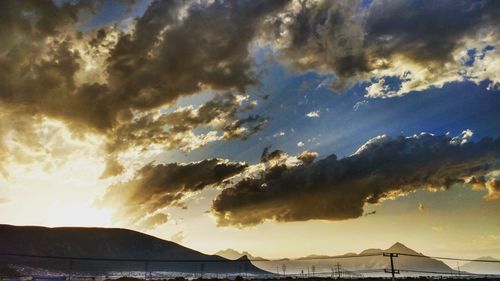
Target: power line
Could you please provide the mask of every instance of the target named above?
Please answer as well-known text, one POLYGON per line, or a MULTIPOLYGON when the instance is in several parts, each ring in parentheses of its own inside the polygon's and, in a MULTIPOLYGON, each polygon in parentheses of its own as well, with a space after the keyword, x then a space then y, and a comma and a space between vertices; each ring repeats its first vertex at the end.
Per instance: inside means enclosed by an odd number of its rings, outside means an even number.
MULTIPOLYGON (((421 270, 407 269, 400 269, 401 272, 405 272, 424 273, 432 274, 449 275, 457 275, 457 273, 449 272, 430 271, 421 270)), ((475 273, 461 272, 461 275, 472 276, 500 276, 500 275, 494 274, 483 274, 475 273)))
MULTIPOLYGON (((303 276, 296 274, 290 274, 286 275, 286 267, 285 263, 290 262, 317 260, 331 260, 332 262, 338 259, 346 259, 383 256, 390 258, 390 269, 345 270, 350 274, 373 273, 391 273, 393 281, 395 278, 395 274, 402 272, 409 272, 442 275, 457 275, 457 272, 446 272, 432 271, 413 269, 395 269, 393 258, 400 256, 404 256, 420 258, 429 258, 439 260, 469 261, 471 262, 500 263, 498 260, 472 259, 449 257, 426 256, 421 254, 397 253, 382 252, 370 254, 335 256, 324 256, 308 257, 291 260, 246 259, 238 259, 234 260, 226 259, 222 257, 212 256, 213 259, 156 259, 134 258, 116 258, 94 257, 81 257, 67 256, 45 255, 10 253, 4 253, 0 252, 0 256, 34 258, 45 259, 66 260, 70 260, 69 271, 71 276, 74 270, 73 265, 73 261, 96 261, 119 262, 140 262, 144 263, 145 280, 149 271, 149 279, 151 275, 150 267, 151 263, 202 263, 201 273, 203 277, 204 267, 203 263, 236 263, 259 262, 277 262, 282 263, 283 271, 283 276, 303 276)), ((479 274, 464 272, 460 273, 465 276, 493 276, 498 277, 500 275, 490 274, 479 274)), ((316 272, 313 268, 313 272, 318 275, 329 274, 333 275, 333 271, 323 272, 316 272)), ((341 277, 340 263, 336 262, 338 277, 341 277)), ((277 268, 278 274, 280 270, 277 268)))
MULTIPOLYGON (((35 258, 41 258, 71 260, 104 261, 113 261, 136 262, 214 262, 244 262, 249 261, 272 262, 285 262, 285 260, 253 259, 234 260, 226 259, 222 260, 214 259, 156 259, 134 258, 117 258, 95 257, 82 257, 68 256, 46 255, 8 253, 0 252, 0 256, 24 257, 35 258)), ((330 260, 354 258, 358 258, 380 256, 384 256, 392 254, 403 256, 422 258, 429 258, 441 260, 467 261, 471 262, 500 263, 500 260, 471 259, 451 257, 433 256, 403 253, 395 253, 383 252, 381 253, 353 255, 333 256, 311 257, 300 258, 287 261, 298 261, 321 260, 330 260)))
MULTIPOLYGON (((64 260, 71 259, 75 260, 98 261, 141 262, 234 262, 238 263, 250 261, 273 262, 285 262, 285 260, 252 259, 237 260, 223 259, 225 260, 199 259, 154 259, 132 258, 116 258, 94 257, 81 257, 67 256, 45 255, 26 254, 10 253, 0 253, 0 256, 24 257, 35 258, 59 259, 64 260)), ((382 255, 379 253, 377 254, 349 255, 342 256, 322 257, 299 258, 291 261, 326 260, 335 259, 353 258, 357 258, 378 256, 382 255)))

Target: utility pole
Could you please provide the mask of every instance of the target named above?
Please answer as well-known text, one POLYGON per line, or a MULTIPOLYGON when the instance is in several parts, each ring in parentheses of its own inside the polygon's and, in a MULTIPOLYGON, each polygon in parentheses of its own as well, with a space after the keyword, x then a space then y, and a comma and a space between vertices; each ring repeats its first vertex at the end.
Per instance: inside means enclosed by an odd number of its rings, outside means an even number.
POLYGON ((395 281, 395 274, 400 274, 400 272, 399 270, 395 270, 394 267, 393 259, 394 257, 398 257, 398 254, 396 253, 385 253, 384 251, 383 256, 390 257, 391 270, 390 271, 387 269, 383 270, 387 273, 391 273, 392 275, 392 281, 395 281))
POLYGON ((341 277, 341 267, 340 263, 336 263, 337 271, 338 279, 342 278, 341 277))

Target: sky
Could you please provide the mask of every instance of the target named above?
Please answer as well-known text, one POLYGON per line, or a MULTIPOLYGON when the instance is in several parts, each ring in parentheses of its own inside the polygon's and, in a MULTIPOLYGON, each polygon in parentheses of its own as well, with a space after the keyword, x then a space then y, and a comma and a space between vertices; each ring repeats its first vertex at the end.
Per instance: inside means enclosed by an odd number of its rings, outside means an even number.
POLYGON ((424 254, 468 258, 487 256, 500 257, 500 6, 498 1, 402 1, 258 0, 218 1, 188 0, 170 1, 128 0, 76 1, 28 0, 0 2, 0 223, 19 225, 122 227, 144 232, 207 253, 230 248, 269 258, 299 257, 311 254, 342 254, 372 248, 386 248, 398 241, 424 254))

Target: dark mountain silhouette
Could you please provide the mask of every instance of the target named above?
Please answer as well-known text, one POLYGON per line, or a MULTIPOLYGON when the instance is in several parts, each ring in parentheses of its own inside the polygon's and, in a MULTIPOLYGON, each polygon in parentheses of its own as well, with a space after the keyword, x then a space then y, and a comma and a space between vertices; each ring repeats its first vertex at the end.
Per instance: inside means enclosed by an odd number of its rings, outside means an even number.
MULTIPOLYGON (((443 262, 433 259, 415 251, 398 242, 386 249, 367 249, 358 254, 352 253, 337 256, 317 255, 311 255, 295 259, 283 259, 267 261, 252 261, 256 266, 271 272, 279 268, 286 263, 286 272, 290 274, 299 274, 303 272, 308 273, 308 269, 311 274, 313 265, 316 273, 331 273, 333 266, 339 263, 344 270, 356 271, 377 269, 381 270, 390 268, 390 258, 382 256, 384 252, 400 253, 414 256, 408 256, 400 255, 394 259, 394 264, 396 269, 407 270, 415 270, 450 273, 455 271, 443 262)), ((218 254, 231 253, 234 259, 236 251, 226 251, 218 254)), ((409 272, 401 272, 405 275, 413 275, 409 272)))
POLYGON ((0 262, 22 266, 40 268, 51 270, 82 272, 88 271, 95 272, 128 271, 160 271, 194 273, 236 273, 265 274, 266 272, 256 267, 247 259, 243 258, 235 262, 216 255, 207 255, 172 242, 131 230, 112 228, 91 228, 73 227, 51 228, 32 226, 22 226, 0 225, 0 253, 6 253, 39 256, 68 257, 75 257, 80 259, 63 259, 28 257, 21 257, 0 255, 0 262), (110 259, 105 261, 94 261, 93 258, 99 258, 110 259), (115 261, 111 259, 122 259, 127 261, 115 261), (142 260, 157 260, 146 263, 142 260))
POLYGON ((461 265, 459 269, 462 271, 465 271, 473 273, 484 274, 500 274, 500 260, 496 259, 492 257, 481 257, 476 259, 477 260, 492 261, 497 261, 495 262, 484 262, 472 261, 461 265))

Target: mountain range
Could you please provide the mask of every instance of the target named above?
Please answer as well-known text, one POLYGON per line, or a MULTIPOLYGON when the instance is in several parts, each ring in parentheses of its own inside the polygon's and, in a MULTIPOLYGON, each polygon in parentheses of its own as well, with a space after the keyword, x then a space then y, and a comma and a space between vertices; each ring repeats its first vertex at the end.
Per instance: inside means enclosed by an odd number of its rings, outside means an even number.
POLYGON ((256 267, 247 258, 240 258, 237 262, 215 255, 207 255, 172 242, 131 230, 114 228, 93 228, 71 227, 52 228, 33 226, 22 226, 0 225, 0 265, 12 265, 23 270, 30 269, 39 269, 63 272, 87 272, 104 274, 127 271, 150 272, 156 271, 200 274, 213 273, 239 274, 243 273, 256 274, 266 274, 267 272, 256 267), (11 255, 15 254, 23 256, 11 255))
POLYGON ((459 270, 473 273, 484 274, 495 274, 500 275, 500 260, 496 259, 492 257, 481 257, 476 259, 476 261, 472 261, 464 264, 460 266, 457 270, 459 269, 459 270), (491 262, 478 262, 480 261, 493 261, 491 262))
MULTIPOLYGON (((211 256, 172 242, 131 230, 115 228, 96 228, 68 227, 52 228, 33 226, 0 225, 0 275, 14 268, 24 276, 41 272, 53 272, 77 274, 93 274, 110 275, 126 272, 135 272, 139 275, 150 274, 178 275, 189 274, 197 276, 205 274, 233 274, 268 275, 272 273, 323 276, 328 276, 341 273, 353 276, 388 276, 383 270, 390 268, 390 259, 382 253, 399 253, 400 255, 394 258, 394 267, 406 276, 420 274, 415 271, 450 273, 467 272, 486 274, 500 274, 500 264, 474 261, 453 269, 441 261, 424 255, 398 242, 386 249, 368 249, 361 252, 334 256, 322 255, 314 255, 293 259, 267 259, 231 249, 222 250, 211 256)), ((490 257, 484 257, 477 260, 496 260, 490 257)))
POLYGON ((383 271, 390 268, 390 258, 383 256, 383 252, 405 254, 394 258, 394 267, 401 270, 401 274, 410 275, 417 273, 414 271, 421 271, 451 273, 458 272, 441 261, 426 256, 411 249, 400 243, 396 243, 387 249, 367 249, 358 254, 352 253, 337 256, 317 255, 310 255, 305 257, 293 259, 286 259, 268 260, 260 258, 254 259, 248 252, 239 253, 235 250, 229 249, 215 253, 217 255, 231 259, 239 258, 243 256, 247 256, 258 267, 268 271, 283 274, 283 265, 285 265, 285 273, 288 274, 330 275, 334 275, 341 271, 354 273, 361 272, 366 276, 371 276, 386 275, 383 271))

